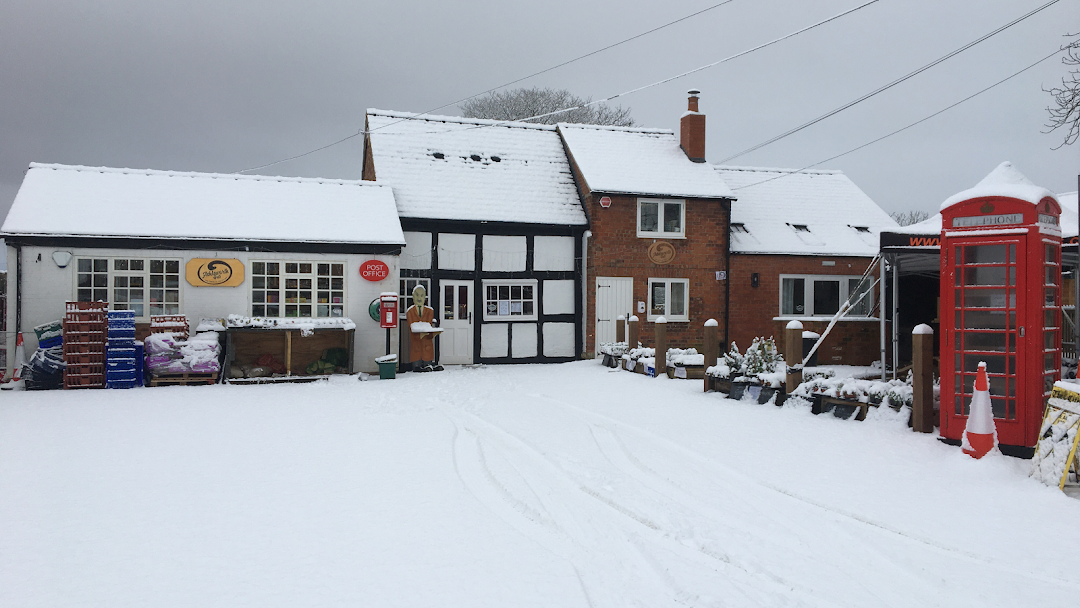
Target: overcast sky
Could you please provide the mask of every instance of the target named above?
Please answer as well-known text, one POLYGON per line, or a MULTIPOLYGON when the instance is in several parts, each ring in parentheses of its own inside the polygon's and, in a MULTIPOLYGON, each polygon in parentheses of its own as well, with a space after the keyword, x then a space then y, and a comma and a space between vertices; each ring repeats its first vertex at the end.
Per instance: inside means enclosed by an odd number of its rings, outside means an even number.
MULTIPOLYGON (((420 112, 461 99, 716 4, 720 0, 548 0, 544 2, 432 2, 426 1, 302 2, 4 0, 0 12, 0 213, 5 215, 30 161, 230 173, 298 154, 358 132, 367 107, 420 112)), ((851 15, 748 56, 620 99, 640 125, 675 129, 690 87, 702 90, 701 108, 707 115, 707 158, 714 163, 865 94, 1044 4, 1046 0, 882 0, 851 15)), ((1042 89, 1059 83, 1066 70, 1056 58, 918 127, 822 166, 843 170, 885 210, 935 209, 944 198, 975 183, 1003 160, 1011 160, 1036 183, 1056 191, 1077 190, 1080 144, 1054 150, 1063 133, 1042 134, 1049 97, 1042 89)), ((1038 60, 1062 45, 1066 33, 1080 31, 1080 0, 1065 0, 889 91, 788 138, 729 162, 757 166, 802 167, 855 147, 926 116, 1038 60)), ((865 0, 734 0, 730 4, 521 84, 565 88, 581 96, 607 97, 728 56, 860 4, 865 0)), ((258 173, 359 179, 361 137, 258 173)), ((453 104, 438 113, 458 114, 453 104)))

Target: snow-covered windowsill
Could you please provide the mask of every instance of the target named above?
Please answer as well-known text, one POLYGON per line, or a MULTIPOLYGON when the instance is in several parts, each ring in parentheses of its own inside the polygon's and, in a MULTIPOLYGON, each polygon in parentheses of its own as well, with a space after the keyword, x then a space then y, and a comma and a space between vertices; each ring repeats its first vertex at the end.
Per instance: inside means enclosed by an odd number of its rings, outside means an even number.
MULTIPOLYGON (((803 321, 815 321, 828 322, 832 320, 832 315, 828 316, 778 316, 773 318, 774 321, 790 321, 794 320, 803 321)), ((875 317, 861 317, 845 316, 838 320, 841 322, 865 322, 870 321, 875 322, 879 322, 881 318, 875 317)))

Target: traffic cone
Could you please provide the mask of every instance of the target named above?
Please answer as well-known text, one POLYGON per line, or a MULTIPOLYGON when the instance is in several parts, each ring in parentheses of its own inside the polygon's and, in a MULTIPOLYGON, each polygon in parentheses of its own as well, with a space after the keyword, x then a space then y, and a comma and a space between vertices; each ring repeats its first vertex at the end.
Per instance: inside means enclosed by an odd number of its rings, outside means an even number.
POLYGON ((963 452, 977 459, 981 458, 997 446, 996 428, 993 417, 985 362, 980 362, 978 366, 978 374, 975 381, 974 392, 971 400, 969 414, 962 442, 962 448, 963 452))
POLYGON ((24 387, 24 383, 21 378, 21 373, 23 366, 27 364, 23 342, 23 336, 20 331, 17 335, 17 342, 12 377, 10 381, 3 384, 2 388, 5 390, 22 390, 24 387))
POLYGON ((21 380, 21 370, 27 363, 26 359, 22 332, 17 333, 17 340, 13 373, 12 380, 14 382, 21 380))

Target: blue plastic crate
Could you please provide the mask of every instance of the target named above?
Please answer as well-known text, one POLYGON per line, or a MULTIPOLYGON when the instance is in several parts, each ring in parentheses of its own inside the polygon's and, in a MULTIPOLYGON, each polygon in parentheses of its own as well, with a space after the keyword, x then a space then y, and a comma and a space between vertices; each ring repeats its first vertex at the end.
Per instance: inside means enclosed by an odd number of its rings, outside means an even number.
POLYGON ((138 357, 138 350, 134 346, 126 347, 115 347, 110 345, 107 349, 106 354, 106 359, 119 359, 121 358, 134 359, 138 357))
POLYGON ((57 347, 62 346, 63 342, 63 336, 55 336, 57 337, 49 338, 44 340, 40 340, 37 346, 41 349, 48 349, 57 347))
POLYGON ((136 353, 137 375, 139 383, 142 384, 145 377, 145 352, 143 342, 136 342, 135 345, 136 353))
POLYGON ((110 320, 113 319, 135 319, 135 314, 133 310, 111 310, 107 313, 110 320))
POLYGON ((107 350, 120 349, 130 349, 135 348, 135 341, 131 338, 109 338, 107 341, 107 350))
POLYGON ((110 318, 108 321, 108 325, 109 329, 135 329, 135 321, 132 319, 116 319, 110 318))
POLYGON ((108 329, 108 338, 113 339, 125 339, 134 340, 135 332, 134 327, 128 328, 116 328, 110 325, 108 329))
POLYGON ((106 359, 106 369, 112 371, 112 370, 119 371, 137 371, 137 361, 133 358, 124 358, 120 359, 106 359))
POLYGON ((114 381, 106 380, 106 388, 113 389, 124 389, 137 387, 142 385, 138 380, 122 381, 114 381))
POLYGON ((106 371, 106 382, 134 382, 138 381, 136 369, 126 370, 113 370, 111 369, 106 371))

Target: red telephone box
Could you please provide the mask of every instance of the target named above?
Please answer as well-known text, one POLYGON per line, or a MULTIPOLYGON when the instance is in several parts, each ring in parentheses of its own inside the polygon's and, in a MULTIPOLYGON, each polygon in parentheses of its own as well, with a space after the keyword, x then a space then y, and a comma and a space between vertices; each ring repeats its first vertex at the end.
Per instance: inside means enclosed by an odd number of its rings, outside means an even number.
POLYGON ((992 409, 1000 445, 1033 447, 1036 443, 1044 406, 1055 381, 1061 378, 1061 255, 1060 206, 1050 193, 1029 183, 1005 184, 994 190, 993 173, 969 194, 942 209, 940 307, 941 435, 947 439, 962 439, 979 361, 987 362, 992 409))
POLYGON ((390 292, 380 294, 380 327, 386 329, 392 329, 398 327, 398 294, 390 292))

